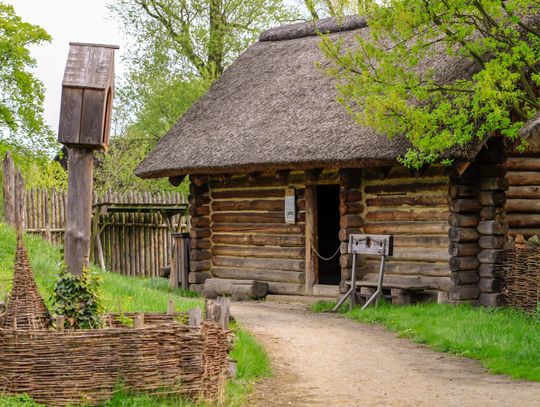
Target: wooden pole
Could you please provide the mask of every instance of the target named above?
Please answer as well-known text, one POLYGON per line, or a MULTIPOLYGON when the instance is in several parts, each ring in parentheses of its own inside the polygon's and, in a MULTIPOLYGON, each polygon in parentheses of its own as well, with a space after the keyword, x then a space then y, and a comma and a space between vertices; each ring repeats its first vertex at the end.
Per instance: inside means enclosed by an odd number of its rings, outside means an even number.
POLYGON ((66 231, 64 251, 65 261, 69 272, 76 275, 82 274, 82 268, 88 266, 89 262, 91 235, 92 203, 93 169, 93 151, 89 149, 73 147, 69 149, 67 206, 66 231))
POLYGON ((317 283, 318 279, 318 264, 316 256, 314 252, 317 248, 317 195, 316 186, 306 186, 305 194, 306 216, 305 239, 305 294, 313 294, 313 285, 317 283))
POLYGON ((4 217, 8 225, 15 226, 15 217, 14 213, 15 209, 14 195, 15 181, 15 169, 13 160, 11 156, 10 152, 7 152, 4 159, 3 164, 3 193, 4 213, 4 217))

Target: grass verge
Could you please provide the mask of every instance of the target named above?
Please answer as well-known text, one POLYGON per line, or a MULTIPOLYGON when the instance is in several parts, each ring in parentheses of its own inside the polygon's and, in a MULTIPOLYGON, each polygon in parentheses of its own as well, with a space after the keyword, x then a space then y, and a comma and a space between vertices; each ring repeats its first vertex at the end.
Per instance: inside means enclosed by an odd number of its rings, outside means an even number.
MULTIPOLYGON (((438 351, 451 353, 479 360, 483 365, 493 373, 501 373, 516 378, 540 382, 540 315, 528 315, 519 311, 503 308, 485 308, 466 306, 455 306, 430 303, 396 307, 384 302, 378 306, 362 310, 358 307, 350 311, 343 307, 341 311, 347 318, 364 323, 378 323, 397 333, 397 335, 429 346, 438 351)), ((313 306, 313 311, 320 312, 330 310, 335 304, 321 301, 313 306)))
MULTIPOLYGON (((94 272, 98 273, 101 278, 100 292, 106 312, 166 312, 169 297, 174 300, 178 311, 203 306, 203 300, 184 290, 171 290, 166 279, 128 277, 113 273, 106 272, 93 268, 94 272)), ((253 385, 259 378, 270 376, 270 363, 264 350, 248 332, 233 325, 237 337, 230 356, 237 361, 238 376, 227 384, 225 399, 223 405, 229 407, 239 407, 245 404, 247 397, 252 390, 253 385)), ((35 236, 26 236, 25 240, 35 278, 43 298, 48 300, 53 289, 61 263, 60 249, 35 236)), ((161 397, 127 394, 120 391, 104 405, 108 407, 140 407, 167 406, 190 407, 208 407, 206 403, 187 400, 177 396, 161 397)), ((0 223, 0 296, 2 300, 11 287, 16 240, 14 230, 0 223)), ((4 397, 0 395, 0 405, 8 407, 35 407, 40 406, 24 395, 12 397, 4 397)))

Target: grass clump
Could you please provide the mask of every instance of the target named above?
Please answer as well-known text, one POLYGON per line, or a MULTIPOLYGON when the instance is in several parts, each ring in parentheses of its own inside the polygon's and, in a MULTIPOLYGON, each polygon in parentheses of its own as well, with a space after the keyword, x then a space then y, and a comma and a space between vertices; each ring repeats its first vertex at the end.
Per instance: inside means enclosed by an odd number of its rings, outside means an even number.
MULTIPOLYGON (((377 307, 372 307, 362 310, 358 307, 350 311, 346 308, 341 311, 346 317, 359 322, 382 324, 402 337, 427 345, 438 351, 447 352, 476 359, 492 372, 506 374, 514 378, 536 381, 540 381, 540 320, 537 314, 532 316, 519 311, 503 308, 486 308, 466 306, 456 306, 428 303, 397 307, 383 302, 377 307)), ((331 309, 335 303, 321 302, 312 307, 315 312, 322 312, 331 309)))

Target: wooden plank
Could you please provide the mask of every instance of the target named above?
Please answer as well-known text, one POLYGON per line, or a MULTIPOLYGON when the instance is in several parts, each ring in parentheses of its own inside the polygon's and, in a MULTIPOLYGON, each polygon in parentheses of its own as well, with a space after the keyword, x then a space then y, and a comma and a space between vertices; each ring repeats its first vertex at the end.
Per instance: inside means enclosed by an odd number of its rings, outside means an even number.
POLYGON ((540 172, 526 171, 524 172, 507 172, 507 178, 510 185, 530 186, 531 185, 540 185, 540 172))
POLYGON ((508 171, 540 171, 540 157, 528 157, 519 156, 515 157, 508 157, 506 163, 506 167, 508 171))
POLYGON ((59 142, 67 144, 74 143, 78 143, 81 130, 81 116, 82 112, 83 90, 81 89, 67 88, 63 88, 62 92, 60 114, 61 119, 59 125, 59 142))
POLYGON ((521 198, 528 199, 540 199, 540 186, 515 186, 511 185, 507 192, 507 197, 510 201, 510 199, 517 199, 521 198))
MULTIPOLYGON (((211 218, 212 222, 219 223, 274 223, 279 224, 284 223, 285 217, 284 211, 274 211, 272 212, 222 212, 212 213, 211 218)), ((296 212, 296 222, 305 222, 305 212, 296 212)))
POLYGON ((287 235, 269 235, 247 234, 243 234, 239 235, 235 234, 213 234, 212 241, 216 244, 246 245, 253 246, 268 246, 291 247, 304 247, 305 239, 303 236, 287 235))
POLYGON ((512 228, 533 228, 540 227, 540 214, 508 214, 507 217, 508 225, 512 228))
POLYGON ((384 184, 366 185, 364 191, 368 194, 399 193, 408 193, 412 191, 416 193, 420 192, 433 191, 447 191, 448 186, 448 182, 411 182, 409 183, 398 183, 384 184))
POLYGON ((100 90, 89 89, 85 89, 83 95, 83 100, 81 116, 81 126, 79 140, 79 144, 86 145, 98 145, 102 143, 104 112, 104 92, 100 90))
POLYGON ((226 211, 252 211, 256 210, 271 211, 284 211, 285 207, 284 203, 284 199, 270 199, 266 200, 260 199, 254 199, 252 200, 246 200, 224 201, 213 200, 211 206, 213 212, 226 211))
POLYGON ((313 291, 313 285, 318 282, 318 259, 315 253, 318 247, 318 227, 317 223, 318 213, 317 190, 315 186, 307 186, 305 192, 306 209, 305 246, 305 293, 310 295, 313 291))
POLYGON ((228 199, 238 199, 258 198, 256 199, 265 198, 283 198, 285 190, 285 186, 281 188, 261 189, 246 188, 235 190, 219 190, 213 189, 211 192, 211 196, 213 200, 228 199))
POLYGON ((290 247, 284 248, 276 247, 254 246, 244 246, 214 245, 212 248, 212 254, 216 256, 252 257, 257 258, 276 258, 305 259, 305 247, 290 247))
POLYGON ((448 220, 449 213, 447 209, 435 210, 427 210, 421 211, 417 208, 405 210, 398 210, 394 209, 382 210, 375 209, 371 206, 365 216, 367 221, 432 221, 430 220, 439 221, 448 220))
POLYGON ((305 284, 305 273, 301 272, 279 270, 261 269, 242 268, 232 267, 213 267, 212 272, 212 276, 227 279, 252 279, 267 282, 278 282, 302 284, 305 284))
POLYGON ((305 225, 301 224, 292 225, 284 224, 246 224, 224 223, 213 223, 212 228, 213 232, 248 233, 271 234, 295 234, 300 235, 304 233, 305 225))
POLYGON ((508 199, 505 206, 505 210, 509 213, 540 213, 540 198, 535 199, 508 199))
MULTIPOLYGON (((395 275, 389 272, 385 276, 384 284, 388 286, 401 287, 405 288, 408 287, 425 287, 426 289, 441 290, 448 290, 452 285, 451 277, 438 277, 418 275, 419 276, 399 275, 395 275)), ((375 283, 378 277, 378 273, 368 273, 357 283, 361 286, 363 282, 368 282, 375 283)))
POLYGON ((248 268, 269 269, 292 271, 304 271, 305 267, 305 260, 287 259, 259 258, 240 258, 236 257, 214 256, 212 260, 214 266, 234 267, 248 268))
MULTIPOLYGON (((419 261, 399 261, 391 258, 385 265, 385 273, 405 275, 418 275, 433 276, 437 277, 442 276, 450 276, 450 270, 448 262, 430 263, 419 261)), ((361 269, 368 273, 378 273, 380 264, 380 260, 371 259, 367 261, 362 265, 361 269)))
POLYGON ((448 222, 425 222, 418 221, 414 222, 374 222, 366 224, 363 229, 365 234, 416 234, 444 234, 448 232, 448 222))
POLYGON ((426 195, 404 196, 381 196, 374 198, 368 198, 366 201, 368 207, 385 207, 414 206, 447 206, 448 202, 448 198, 446 194, 447 193, 438 195, 426 195))

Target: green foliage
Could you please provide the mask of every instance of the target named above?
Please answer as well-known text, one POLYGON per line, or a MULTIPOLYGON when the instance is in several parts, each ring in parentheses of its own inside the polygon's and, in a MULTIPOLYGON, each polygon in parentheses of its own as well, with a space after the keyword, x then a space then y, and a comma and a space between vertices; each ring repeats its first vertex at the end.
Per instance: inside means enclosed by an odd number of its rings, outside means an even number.
POLYGON ((331 16, 336 17, 359 14, 364 15, 376 4, 376 0, 303 0, 304 5, 312 19, 316 20, 320 18, 331 16))
POLYGON ((461 147, 472 141, 479 141, 494 133, 500 133, 513 141, 517 139, 520 128, 540 107, 538 88, 540 84, 540 33, 537 20, 540 13, 540 3, 534 0, 484 0, 480 1, 458 0, 388 0, 372 8, 369 19, 371 35, 366 39, 357 36, 355 49, 347 49, 341 40, 332 41, 327 37, 323 38, 322 49, 334 65, 328 72, 339 79, 339 99, 358 122, 390 137, 406 135, 413 147, 402 158, 403 164, 415 168, 438 161, 449 162, 444 155, 455 146, 461 147), (443 78, 456 67, 441 66, 437 69, 422 69, 421 62, 428 59, 435 63, 441 53, 475 62, 479 70, 470 78, 443 78))
POLYGON ((98 293, 100 278, 84 266, 81 275, 75 275, 68 272, 66 267, 63 267, 56 282, 51 300, 55 314, 65 316, 65 327, 68 329, 96 329, 102 326, 101 315, 103 310, 101 306, 101 299, 98 293))
POLYGON ((11 145, 24 145, 35 150, 46 147, 50 147, 53 136, 44 123, 42 115, 43 111, 43 84, 35 78, 31 70, 35 65, 35 60, 30 56, 29 47, 48 42, 52 39, 43 28, 24 22, 15 12, 11 5, 0 2, 0 138, 11 145))
MULTIPOLYGON (((257 39, 261 31, 280 22, 295 19, 297 12, 280 0, 255 0, 247 2, 242 0, 122 0, 109 3, 109 8, 130 41, 130 51, 123 61, 127 72, 118 88, 114 116, 116 137, 112 141, 108 155, 100 157, 102 164, 96 171, 96 187, 100 193, 112 189, 121 191, 131 189, 154 191, 173 188, 167 181, 141 180, 134 175, 135 168, 171 127, 206 91, 215 79, 252 43, 257 39)), ((187 190, 185 183, 181 190, 187 190)))
MULTIPOLYGON (((503 373, 515 378, 540 381, 540 314, 532 316, 511 309, 445 305, 435 304, 422 304, 397 307, 384 303, 376 307, 371 307, 363 311, 358 307, 350 311, 342 309, 345 316, 354 320, 367 323, 381 323, 401 337, 409 338, 419 343, 424 343, 437 350, 477 359, 493 373, 503 373)), ((319 312, 331 309, 335 303, 320 303, 314 309, 319 312)))

